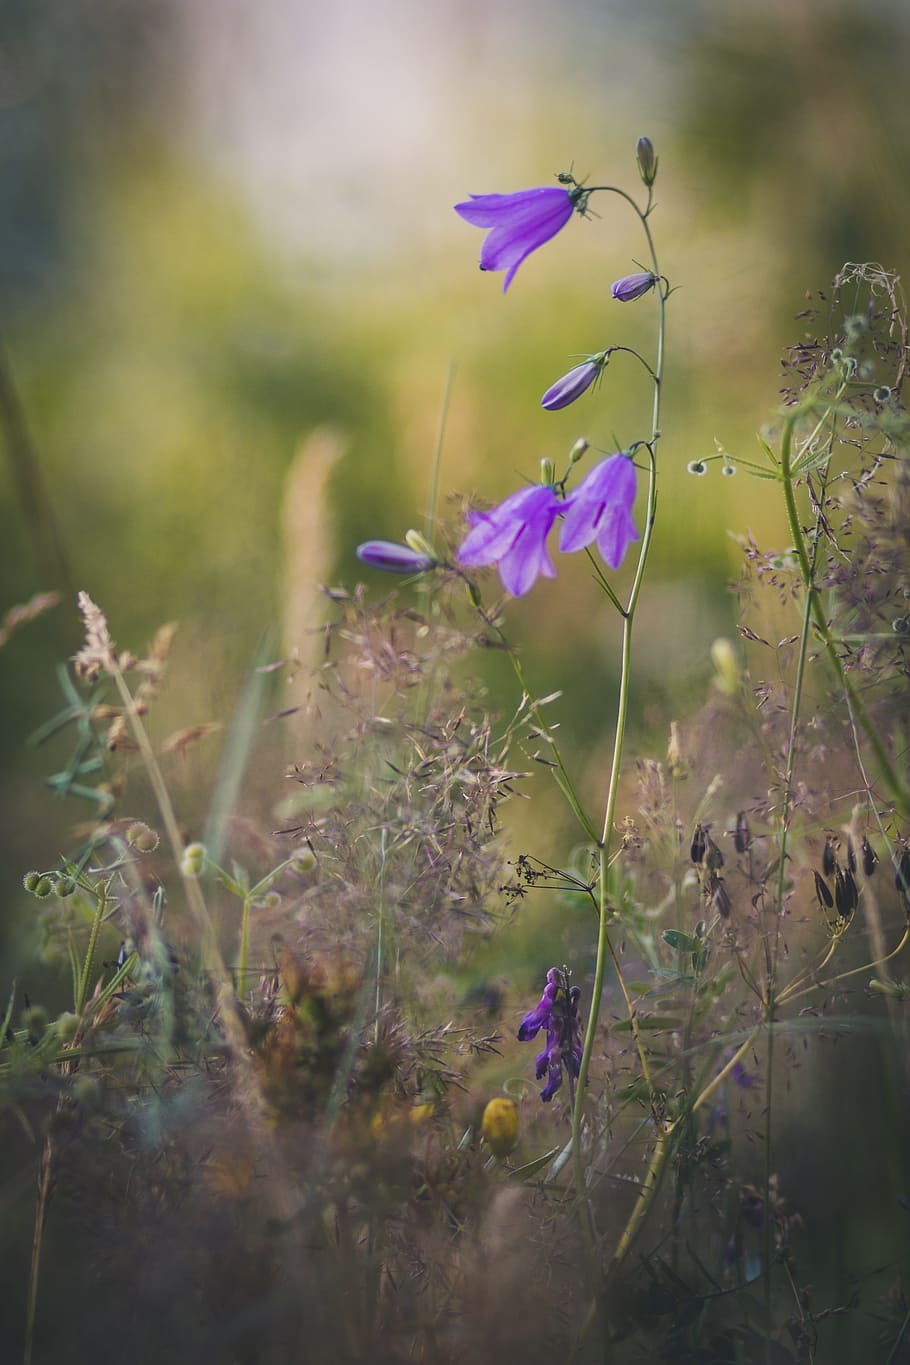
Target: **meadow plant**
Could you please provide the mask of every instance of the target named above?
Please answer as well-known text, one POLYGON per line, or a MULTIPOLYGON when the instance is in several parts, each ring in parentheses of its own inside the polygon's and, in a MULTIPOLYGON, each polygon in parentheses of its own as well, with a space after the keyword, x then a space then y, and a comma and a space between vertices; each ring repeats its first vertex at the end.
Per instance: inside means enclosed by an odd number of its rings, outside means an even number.
MULTIPOLYGON (((614 344, 582 360, 543 394, 544 410, 564 410, 595 388, 609 398, 607 362, 640 364, 650 383, 649 406, 621 449, 597 451, 585 439, 494 508, 471 507, 463 527, 360 545, 361 562, 411 581, 375 604, 363 590, 331 589, 324 661, 312 678, 295 681, 289 660, 262 666, 302 695, 267 723, 297 717, 300 747, 271 824, 233 807, 194 831, 180 823, 167 778, 168 759, 212 731, 198 726, 155 744, 148 719, 161 689, 173 628, 164 627, 143 658, 117 649, 101 608, 80 594, 86 643, 61 677, 66 706, 35 738, 73 735, 72 756, 50 787, 91 807, 66 856, 23 877, 45 963, 70 965, 72 999, 56 1014, 14 986, 0 1037, 0 1092, 11 1164, 31 1164, 38 1184, 15 1301, 23 1327, 9 1358, 63 1360, 107 1350, 111 1303, 131 1328, 130 1355, 239 1361, 492 1361, 517 1352, 523 1360, 762 1362, 907 1358, 910 1237, 899 1225, 866 1235, 886 1270, 833 1271, 811 1236, 820 1203, 798 1161, 800 1111, 790 1093, 826 1042, 853 1039, 873 1055, 892 1096, 907 1092, 904 955, 910 933, 910 797, 906 769, 910 597, 908 423, 901 401, 908 328, 897 279, 879 267, 849 265, 802 316, 810 332, 785 354, 783 408, 751 459, 718 450, 689 462, 692 473, 755 476, 779 489, 790 543, 768 552, 744 534, 738 642, 715 641, 710 696, 692 716, 668 717, 666 752, 627 760, 635 633, 656 522, 661 464, 678 458, 662 417, 668 306, 674 293, 651 232, 658 158, 645 137, 635 151, 642 193, 557 176, 557 186, 471 197, 456 211, 486 232, 480 266, 506 277, 605 194, 628 205, 642 231, 647 264, 615 281, 611 300, 652 310, 650 351, 614 344), (518 598, 584 550, 604 627, 619 625, 619 687, 600 792, 558 744, 551 697, 537 695, 507 628, 508 600, 484 598, 488 569, 518 598), (501 977, 463 988, 493 936, 502 943, 535 895, 591 925, 533 984, 501 977), (560 864, 504 847, 499 811, 542 765, 553 775, 573 831, 560 864), (494 719, 467 663, 477 649, 504 652, 519 683, 514 714, 494 719)), ((900 1207, 907 1118, 898 1099, 879 1107, 886 1197, 900 1207)))

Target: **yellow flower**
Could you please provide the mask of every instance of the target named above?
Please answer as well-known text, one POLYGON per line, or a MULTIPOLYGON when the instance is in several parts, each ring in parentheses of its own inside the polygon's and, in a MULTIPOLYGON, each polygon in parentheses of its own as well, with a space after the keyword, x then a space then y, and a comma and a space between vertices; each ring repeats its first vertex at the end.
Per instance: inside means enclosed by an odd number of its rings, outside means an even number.
POLYGON ((494 1155, 501 1158, 509 1154, 515 1147, 518 1140, 519 1120, 516 1105, 509 1099, 498 1097, 489 1101, 484 1111, 482 1122, 482 1135, 494 1155))

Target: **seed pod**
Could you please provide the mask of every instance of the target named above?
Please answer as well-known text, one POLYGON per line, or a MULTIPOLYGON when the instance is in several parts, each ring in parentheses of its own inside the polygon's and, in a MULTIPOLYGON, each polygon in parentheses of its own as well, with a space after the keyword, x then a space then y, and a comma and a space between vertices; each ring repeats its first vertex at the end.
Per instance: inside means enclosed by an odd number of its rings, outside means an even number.
POLYGON ((831 892, 826 883, 817 871, 813 870, 815 884, 816 894, 820 904, 827 909, 833 908, 833 898, 831 892))
POLYGON ((706 844, 705 863, 708 869, 713 872, 719 871, 724 864, 724 858, 722 852, 710 837, 710 835, 706 835, 706 844))
POLYGON ((910 850, 905 848, 901 856, 895 881, 896 886, 906 900, 910 900, 910 850))
POLYGON ((835 902, 838 914, 845 919, 851 918, 858 904, 858 894, 855 880, 849 868, 844 872, 838 865, 835 870, 835 902))
POLYGON ((848 835, 847 842, 847 862, 849 871, 855 876, 857 869, 857 861, 852 840, 848 835))
POLYGON ((719 877, 714 877, 712 883, 712 903, 722 919, 727 919, 731 913, 732 905, 729 895, 725 887, 723 879, 719 877))
POLYGON ((743 854, 748 851, 751 845, 751 835, 747 819, 744 811, 737 814, 734 835, 734 845, 738 854, 743 854))
POLYGON ((703 826, 700 823, 696 825, 691 845, 690 854, 692 862, 697 865, 701 865, 704 860, 707 844, 708 836, 703 826))
POLYGON ((830 877, 833 873, 835 869, 836 861, 833 847, 829 839, 826 838, 822 855, 822 866, 825 877, 830 877))
POLYGON ((871 876, 878 861, 878 858, 867 837, 864 836, 862 841, 861 848, 864 876, 868 877, 871 876))

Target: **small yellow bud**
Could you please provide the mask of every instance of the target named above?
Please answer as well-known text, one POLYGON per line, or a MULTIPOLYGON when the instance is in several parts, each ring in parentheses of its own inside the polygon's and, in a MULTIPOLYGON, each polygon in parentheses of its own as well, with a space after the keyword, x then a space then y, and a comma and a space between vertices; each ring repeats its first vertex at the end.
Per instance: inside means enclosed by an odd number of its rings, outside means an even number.
POLYGON ((497 1097, 488 1102, 484 1111, 481 1129, 484 1139, 495 1156, 501 1158, 513 1151, 518 1141, 519 1121, 517 1108, 513 1101, 502 1097, 497 1097))
POLYGON ((716 687, 726 695, 733 696, 738 693, 741 680, 740 664, 733 644, 727 638, 717 638, 711 646, 711 659, 717 671, 713 680, 716 687))

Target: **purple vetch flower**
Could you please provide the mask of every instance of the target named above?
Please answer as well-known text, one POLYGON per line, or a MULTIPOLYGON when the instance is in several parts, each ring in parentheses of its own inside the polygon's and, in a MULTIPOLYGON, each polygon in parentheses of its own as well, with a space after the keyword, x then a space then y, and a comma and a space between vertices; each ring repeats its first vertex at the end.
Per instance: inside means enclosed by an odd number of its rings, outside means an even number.
POLYGON ((627 276, 613 282, 611 286, 611 293, 613 298, 622 302, 633 301, 641 297, 651 289, 656 284, 658 277, 651 272, 639 272, 627 276))
POLYGON ((759 1078, 755 1073, 751 1073, 746 1070, 741 1062, 737 1062, 731 1070, 730 1075, 732 1081, 738 1086, 743 1089, 751 1089, 755 1087, 759 1084, 759 1078))
POLYGON ((434 566, 435 562, 432 557, 414 550, 404 544, 378 540, 372 540, 359 545, 356 550, 357 557, 364 563, 371 567, 389 572, 405 574, 422 572, 434 566))
POLYGON ((586 202, 586 193, 577 186, 570 189, 554 186, 534 188, 509 194, 472 195, 469 200, 456 205, 454 210, 468 222, 479 227, 490 229, 481 249, 480 268, 485 271, 506 271, 503 292, 507 290, 519 266, 529 254, 552 238, 566 225, 576 208, 586 202))
POLYGON ((570 405, 586 392, 588 388, 598 380, 609 358, 609 351, 602 351, 575 366, 558 380, 546 391, 541 400, 541 406, 548 411, 560 410, 570 405))
POLYGON ((497 564, 504 587, 515 597, 525 594, 532 586, 538 576, 555 577, 555 570, 546 545, 546 540, 556 516, 569 505, 569 500, 560 500, 549 485, 536 484, 521 490, 488 512, 469 512, 468 519, 471 529, 457 552, 458 563, 469 568, 497 564))
POLYGON ((567 501, 568 509, 560 534, 560 550, 568 554, 584 548, 596 540, 598 549, 605 562, 613 569, 619 568, 629 542, 638 538, 631 514, 635 498, 636 473, 632 458, 622 453, 617 453, 598 463, 590 472, 567 501))
POLYGON ((538 1081, 546 1075, 547 1080, 540 1097, 543 1102, 549 1102, 561 1085, 564 1067, 576 1078, 579 1073, 583 1047, 580 1021, 578 1015, 580 988, 567 986, 566 974, 555 967, 547 972, 547 983, 538 1005, 524 1016, 518 1032, 519 1041, 529 1041, 545 1026, 547 1033, 547 1045, 535 1058, 535 1073, 538 1081))

